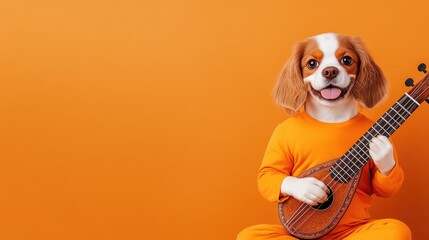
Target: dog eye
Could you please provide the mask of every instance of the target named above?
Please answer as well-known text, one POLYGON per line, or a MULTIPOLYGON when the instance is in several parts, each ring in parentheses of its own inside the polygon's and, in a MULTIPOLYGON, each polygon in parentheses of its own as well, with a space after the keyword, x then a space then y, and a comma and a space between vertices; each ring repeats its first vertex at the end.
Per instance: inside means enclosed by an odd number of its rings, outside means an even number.
POLYGON ((349 66, 353 64, 353 59, 349 56, 345 56, 341 59, 341 63, 345 65, 349 66))
POLYGON ((307 62, 307 66, 309 69, 313 69, 317 67, 318 67, 319 63, 314 59, 312 59, 307 62))

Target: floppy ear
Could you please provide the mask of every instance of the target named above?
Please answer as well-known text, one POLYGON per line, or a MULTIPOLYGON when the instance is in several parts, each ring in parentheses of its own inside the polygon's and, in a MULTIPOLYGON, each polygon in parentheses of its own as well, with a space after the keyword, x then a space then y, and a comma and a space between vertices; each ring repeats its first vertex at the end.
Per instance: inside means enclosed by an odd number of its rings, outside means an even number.
POLYGON ((299 110, 305 102, 307 95, 307 91, 303 79, 301 68, 301 60, 305 47, 305 42, 299 42, 293 48, 291 56, 285 64, 276 82, 272 92, 274 101, 277 104, 283 107, 288 112, 292 114, 299 110))
POLYGON ((388 88, 388 84, 386 79, 382 71, 369 54, 365 47, 363 43, 359 38, 355 37, 351 37, 350 40, 354 47, 356 52, 358 55, 360 63, 358 74, 351 92, 355 99, 359 102, 364 106, 368 108, 372 108, 376 105, 387 96, 388 88))

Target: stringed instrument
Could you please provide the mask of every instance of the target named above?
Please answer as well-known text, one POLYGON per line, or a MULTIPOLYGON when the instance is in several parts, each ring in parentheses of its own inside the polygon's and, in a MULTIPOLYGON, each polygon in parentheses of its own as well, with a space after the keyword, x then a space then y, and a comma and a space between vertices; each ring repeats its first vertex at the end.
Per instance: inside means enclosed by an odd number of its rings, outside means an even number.
POLYGON ((417 69, 426 74, 415 87, 412 78, 406 79, 405 84, 413 87, 409 92, 404 94, 380 119, 376 121, 362 137, 341 157, 324 163, 307 170, 297 177, 313 177, 325 183, 330 191, 327 201, 316 206, 310 206, 292 197, 283 202, 279 203, 278 208, 279 216, 282 224, 287 231, 292 235, 301 239, 316 239, 325 235, 335 228, 347 210, 357 188, 361 174, 361 170, 370 159, 369 148, 369 141, 374 137, 381 135, 389 137, 394 133, 419 106, 424 101, 429 102, 429 76, 427 73, 425 64, 420 64, 417 69))

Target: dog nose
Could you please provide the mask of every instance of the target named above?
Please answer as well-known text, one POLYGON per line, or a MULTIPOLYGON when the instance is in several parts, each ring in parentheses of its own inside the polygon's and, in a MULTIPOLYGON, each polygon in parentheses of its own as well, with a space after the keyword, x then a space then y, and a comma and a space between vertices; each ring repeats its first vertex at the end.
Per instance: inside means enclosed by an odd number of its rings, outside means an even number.
POLYGON ((337 76, 339 72, 338 68, 334 67, 327 67, 323 69, 322 74, 324 77, 330 80, 331 80, 337 76))

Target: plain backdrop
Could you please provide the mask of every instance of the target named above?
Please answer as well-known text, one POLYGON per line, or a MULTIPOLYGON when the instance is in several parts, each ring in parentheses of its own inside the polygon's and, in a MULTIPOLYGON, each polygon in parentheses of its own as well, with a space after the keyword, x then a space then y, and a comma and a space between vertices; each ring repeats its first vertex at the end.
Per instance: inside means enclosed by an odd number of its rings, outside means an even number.
MULTIPOLYGON (((427 21, 428 1, 371 1, 270 1, 210 1, 69 0, 17 0, 0 2, 0 239, 12 240, 21 239, 65 240, 70 239, 159 239, 208 240, 233 239, 242 228, 259 223, 279 223, 275 204, 269 203, 260 196, 256 184, 256 174, 270 136, 276 125, 288 117, 271 99, 271 89, 295 42, 322 32, 337 32, 361 37, 389 80, 391 89, 388 100, 374 109, 364 112, 374 121, 408 90, 402 82, 412 76, 417 83, 424 75, 416 70, 418 64, 429 60, 427 21)), ((424 239, 427 232, 424 220, 429 217, 427 205, 429 168, 427 140, 429 109, 425 102, 393 137, 406 177, 402 192, 390 199, 376 199, 371 211, 374 217, 394 217, 406 222, 412 230, 415 239, 424 239)))

